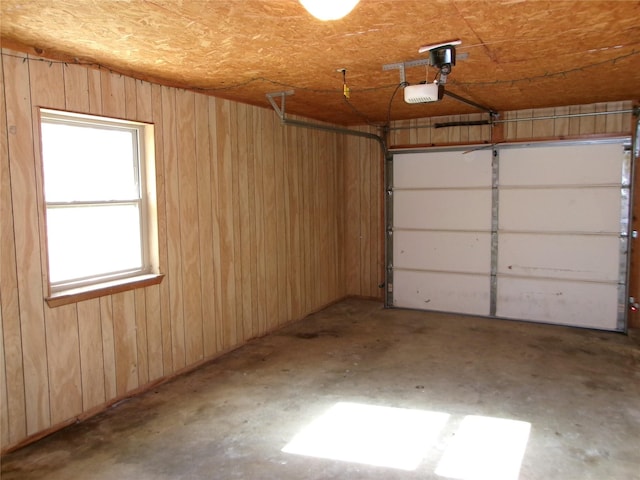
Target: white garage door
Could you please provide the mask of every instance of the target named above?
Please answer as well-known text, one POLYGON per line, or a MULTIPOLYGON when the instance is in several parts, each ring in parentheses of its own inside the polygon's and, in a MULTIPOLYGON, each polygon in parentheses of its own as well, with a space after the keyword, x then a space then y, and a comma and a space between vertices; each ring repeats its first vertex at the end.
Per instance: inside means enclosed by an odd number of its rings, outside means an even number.
POLYGON ((509 318, 611 330, 624 330, 626 322, 626 287, 629 204, 630 154, 625 149, 626 138, 588 143, 556 143, 503 146, 494 150, 433 150, 394 154, 389 174, 387 304, 391 306, 509 318))

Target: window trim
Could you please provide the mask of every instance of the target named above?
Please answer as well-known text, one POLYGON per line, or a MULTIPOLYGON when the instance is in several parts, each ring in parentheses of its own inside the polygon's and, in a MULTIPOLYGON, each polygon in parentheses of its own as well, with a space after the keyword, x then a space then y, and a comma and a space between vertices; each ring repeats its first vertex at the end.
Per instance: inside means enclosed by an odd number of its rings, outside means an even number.
MULTIPOLYGON (((90 280, 82 279, 52 284, 50 280, 48 241, 43 244, 46 261, 47 289, 48 295, 45 299, 50 308, 148 286, 159 284, 165 276, 159 271, 159 251, 155 165, 155 130, 153 124, 143 122, 43 108, 39 108, 39 128, 43 121, 51 120, 66 123, 91 124, 108 128, 118 128, 119 123, 125 128, 137 130, 135 137, 138 157, 138 164, 135 172, 140 193, 139 198, 135 200, 139 206, 141 237, 142 268, 131 271, 108 274, 102 277, 97 276, 90 280)), ((44 196, 44 187, 42 198, 44 207, 45 235, 47 230, 47 213, 48 205, 44 196)), ((39 131, 41 161, 43 166, 42 132, 39 131)))

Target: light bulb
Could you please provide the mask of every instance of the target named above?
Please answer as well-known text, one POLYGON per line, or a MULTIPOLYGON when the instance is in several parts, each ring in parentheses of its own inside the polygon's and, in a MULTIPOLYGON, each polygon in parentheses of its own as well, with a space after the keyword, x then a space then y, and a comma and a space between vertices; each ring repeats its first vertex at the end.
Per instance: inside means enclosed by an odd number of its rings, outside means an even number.
POLYGON ((355 6, 359 3, 359 0, 299 0, 308 12, 316 18, 323 21, 334 20, 342 18, 351 12, 355 6))

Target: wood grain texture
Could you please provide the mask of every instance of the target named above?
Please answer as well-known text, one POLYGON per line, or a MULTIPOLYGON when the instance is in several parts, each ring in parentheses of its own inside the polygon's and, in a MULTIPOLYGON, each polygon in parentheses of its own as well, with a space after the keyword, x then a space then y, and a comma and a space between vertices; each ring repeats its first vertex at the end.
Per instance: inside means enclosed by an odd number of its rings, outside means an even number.
POLYGON ((6 411, 6 430, 3 429, 2 445, 14 443, 26 436, 26 423, 23 357, 19 304, 18 284, 16 268, 16 250, 10 173, 7 116, 4 82, 4 61, 0 61, 0 245, 0 307, 2 318, 3 363, 5 373, 1 380, 5 383, 3 390, 4 397, 3 415, 6 411))
MULTIPOLYGON (((77 310, 74 304, 54 309, 45 307, 45 327, 51 420, 54 425, 83 412, 80 355, 77 310)), ((29 67, 32 107, 32 130, 37 136, 40 129, 38 107, 66 109, 66 100, 63 64, 46 65, 42 62, 32 62, 29 67)), ((38 207, 41 212, 38 216, 40 237, 39 244, 46 244, 46 228, 44 212, 43 174, 42 157, 40 149, 40 142, 34 140, 35 174, 36 199, 38 207)), ((49 276, 46 249, 40 253, 43 275, 49 276)), ((48 285, 43 281, 41 293, 45 296, 49 294, 48 285)))
POLYGON ((343 184, 328 176, 340 175, 342 151, 320 146, 337 144, 338 135, 280 126, 272 111, 135 80, 101 69, 96 70, 74 65, 51 65, 36 58, 25 59, 13 53, 3 57, 3 138, 7 139, 2 167, 2 324, 4 373, 2 383, 3 450, 41 432, 105 406, 139 388, 215 356, 346 295, 345 289, 326 284, 344 276, 336 259, 344 257, 339 241, 325 242, 325 236, 342 239, 343 184), (44 106, 155 123, 156 184, 160 269, 166 275, 162 283, 127 291, 107 292, 101 297, 49 309, 44 302, 47 287, 42 184, 39 157, 38 120, 31 99, 44 106))
POLYGON ((119 397, 138 387, 138 379, 137 340, 136 322, 135 295, 135 291, 128 291, 112 295, 112 301, 113 329, 115 353, 116 379, 116 393, 119 397))
POLYGON ((9 167, 10 167, 12 203, 14 210, 14 234, 16 250, 17 279, 19 302, 19 313, 22 343, 27 434, 34 434, 51 426, 47 362, 42 280, 43 276, 40 251, 40 241, 37 187, 34 181, 37 177, 35 163, 31 97, 29 77, 30 62, 17 56, 3 56, 3 67, 8 135, 9 167))
POLYGON ((195 151, 197 186, 198 238, 200 281, 201 314, 202 320, 202 353, 204 357, 209 357, 217 352, 216 331, 216 305, 218 298, 215 288, 214 263, 214 226, 212 206, 211 172, 209 130, 209 103, 207 98, 198 94, 195 98, 195 136, 196 140, 195 151))
POLYGON ((184 340, 185 360, 186 364, 193 364, 203 358, 203 332, 200 258, 197 171, 195 115, 195 93, 179 90, 176 95, 177 163, 180 226, 179 259, 183 294, 184 340))
POLYGON ((104 376, 104 365, 100 302, 97 298, 77 303, 79 348, 80 352, 80 361, 82 377, 82 386, 83 412, 101 405, 106 401, 104 376))
MULTIPOLYGON (((203 238, 204 242, 211 245, 212 255, 213 283, 209 286, 203 281, 203 294, 205 289, 209 289, 209 296, 212 288, 214 300, 214 319, 209 328, 213 330, 215 337, 215 348, 212 352, 207 350, 208 341, 205 345, 205 354, 210 357, 214 352, 223 350, 223 307, 221 256, 220 241, 221 237, 220 222, 220 197, 218 189, 219 167, 219 161, 211 161, 210 168, 209 186, 203 184, 203 189, 211 192, 211 238, 203 238)), ((216 101, 212 98, 207 98, 208 112, 207 124, 208 128, 209 158, 216 158, 218 151, 218 120, 216 114, 216 101)), ((205 335, 211 331, 206 328, 205 335)))
POLYGON ((180 211, 180 182, 178 161, 176 103, 176 90, 166 87, 162 87, 162 115, 163 129, 161 137, 163 144, 164 180, 165 194, 165 210, 167 230, 166 236, 167 260, 167 274, 169 282, 169 316, 171 320, 172 371, 181 370, 186 364, 184 310, 181 253, 181 239, 180 228, 181 224, 180 211))
MULTIPOLYGON (((154 123, 156 129, 155 136, 156 184, 158 225, 159 261, 159 267, 162 272, 168 272, 168 249, 166 203, 166 189, 164 159, 164 141, 162 132, 164 131, 163 115, 163 88, 158 85, 152 85, 151 93, 152 97, 152 111, 154 123)), ((158 294, 160 301, 159 309, 160 313, 159 326, 162 342, 161 346, 162 356, 162 363, 161 375, 168 375, 173 372, 172 327, 170 304, 170 280, 161 283, 158 294)))

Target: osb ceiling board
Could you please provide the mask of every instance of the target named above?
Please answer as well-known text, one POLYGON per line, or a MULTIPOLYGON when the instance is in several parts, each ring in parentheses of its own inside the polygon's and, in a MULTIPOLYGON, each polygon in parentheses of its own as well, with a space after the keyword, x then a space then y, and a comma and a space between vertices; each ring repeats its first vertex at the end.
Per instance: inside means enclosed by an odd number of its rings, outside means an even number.
MULTIPOLYGON (((61 61, 92 64, 139 78, 271 108, 264 94, 292 90, 296 93, 286 99, 286 112, 343 125, 370 123, 382 124, 392 120, 479 112, 476 108, 448 97, 437 103, 410 105, 403 102, 399 70, 383 71, 382 65, 429 58, 417 52, 421 46, 459 38, 463 43, 456 49, 460 58, 447 80, 446 90, 498 111, 640 99, 640 1, 550 1, 362 0, 345 19, 326 23, 315 19, 295 0, 1 0, 0 34, 3 46, 61 61), (347 69, 346 79, 351 91, 349 103, 344 99, 341 69, 347 69)), ((410 84, 433 79, 437 71, 422 66, 405 70, 410 84)))

